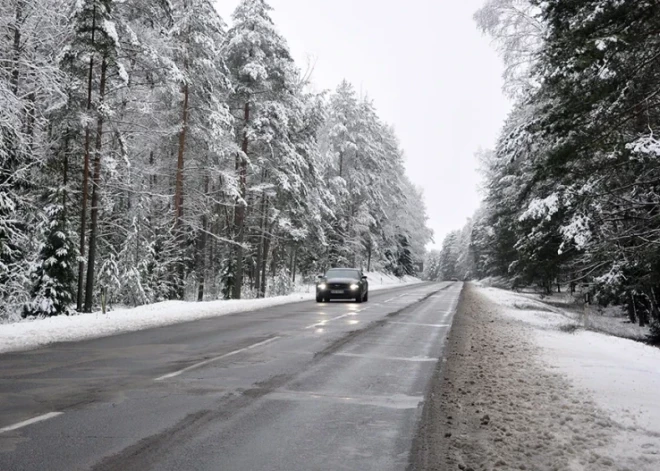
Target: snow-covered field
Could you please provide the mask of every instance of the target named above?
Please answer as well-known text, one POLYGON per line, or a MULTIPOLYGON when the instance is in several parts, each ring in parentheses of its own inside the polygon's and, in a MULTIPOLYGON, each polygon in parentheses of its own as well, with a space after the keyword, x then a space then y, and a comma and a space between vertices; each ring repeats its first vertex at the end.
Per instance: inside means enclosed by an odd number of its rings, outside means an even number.
MULTIPOLYGON (((286 296, 257 299, 201 302, 169 301, 128 309, 119 309, 103 314, 99 312, 95 313, 31 320, 27 319, 8 324, 0 324, 0 353, 33 349, 42 346, 57 342, 75 341, 102 337, 127 332, 244 312, 290 303, 314 299, 313 287, 303 287, 299 286, 296 293, 286 296)), ((411 277, 397 278, 391 275, 380 273, 367 273, 370 285, 370 290, 374 291, 393 287, 419 283, 419 279, 411 277)))
POLYGON ((597 451, 605 469, 638 470, 660 470, 660 401, 657 396, 660 389, 660 349, 645 345, 638 342, 578 328, 575 332, 565 327, 572 324, 571 316, 553 307, 525 296, 493 288, 480 288, 480 292, 502 308, 501 312, 508 317, 517 321, 528 331, 532 332, 532 339, 539 348, 540 356, 548 371, 557 372, 566 377, 571 385, 580 392, 582 398, 592 402, 606 415, 597 421, 593 430, 574 430, 575 434, 598 435, 602 437, 603 448, 597 451), (608 458, 612 463, 606 466, 608 458))

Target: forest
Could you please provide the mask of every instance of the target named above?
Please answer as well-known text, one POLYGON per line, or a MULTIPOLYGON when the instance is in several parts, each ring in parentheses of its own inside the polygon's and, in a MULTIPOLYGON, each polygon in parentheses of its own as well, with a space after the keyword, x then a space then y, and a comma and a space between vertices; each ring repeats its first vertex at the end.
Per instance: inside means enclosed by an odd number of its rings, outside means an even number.
POLYGON ((660 3, 654 0, 623 1, 613 0, 488 0, 474 17, 480 29, 491 38, 505 62, 504 88, 514 105, 494 149, 479 154, 483 175, 483 204, 462 229, 447 235, 441 252, 430 253, 426 274, 431 278, 466 278, 503 277, 515 288, 533 287, 547 293, 561 286, 584 289, 601 305, 616 304, 625 308, 631 321, 650 326, 655 341, 660 340, 660 109, 660 3))
POLYGON ((404 155, 393 127, 382 121, 373 102, 344 80, 334 91, 314 91, 313 64, 296 65, 286 41, 271 18, 271 8, 265 0, 241 0, 227 25, 208 0, 2 0, 0 6, 0 319, 92 312, 106 303, 134 306, 165 300, 195 300, 252 298, 289 293, 296 280, 311 279, 327 267, 347 265, 402 275, 414 274, 432 234, 427 227, 422 192, 405 176, 404 155))

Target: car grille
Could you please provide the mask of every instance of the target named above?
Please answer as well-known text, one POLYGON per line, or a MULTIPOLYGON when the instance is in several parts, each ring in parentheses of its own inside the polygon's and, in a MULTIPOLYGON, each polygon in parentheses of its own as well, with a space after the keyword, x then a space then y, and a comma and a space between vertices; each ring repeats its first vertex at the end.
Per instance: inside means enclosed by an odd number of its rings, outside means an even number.
POLYGON ((348 289, 349 287, 349 285, 344 283, 333 283, 329 284, 329 286, 330 289, 348 289))

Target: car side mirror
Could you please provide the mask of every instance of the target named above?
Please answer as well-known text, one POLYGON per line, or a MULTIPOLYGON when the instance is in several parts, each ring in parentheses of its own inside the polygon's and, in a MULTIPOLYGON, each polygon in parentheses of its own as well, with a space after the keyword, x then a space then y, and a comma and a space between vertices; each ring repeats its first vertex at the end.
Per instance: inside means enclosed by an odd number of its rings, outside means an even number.
POLYGON ((367 276, 362 276, 362 278, 361 279, 366 281, 367 280, 367 276))

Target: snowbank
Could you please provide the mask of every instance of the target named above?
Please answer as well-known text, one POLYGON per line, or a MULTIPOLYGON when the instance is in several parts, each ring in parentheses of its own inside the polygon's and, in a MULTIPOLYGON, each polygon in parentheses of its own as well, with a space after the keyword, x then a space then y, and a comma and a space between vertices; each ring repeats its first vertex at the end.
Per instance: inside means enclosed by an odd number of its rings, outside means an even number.
POLYGON ((656 396, 660 388, 660 349, 630 340, 578 329, 572 333, 565 327, 573 325, 572 316, 563 311, 525 296, 492 288, 482 288, 479 290, 492 301, 500 305, 504 314, 531 329, 535 343, 540 348, 542 359, 549 369, 559 372, 568 378, 572 385, 583 391, 598 407, 610 416, 604 420, 617 437, 607 450, 607 454, 617 459, 616 469, 659 469, 660 463, 660 402, 656 396), (634 468, 625 467, 634 459, 634 468))
MULTIPOLYGON (((27 350, 57 342, 76 341, 101 337, 208 318, 216 317, 313 299, 315 295, 310 288, 304 291, 285 296, 258 299, 200 302, 169 301, 128 309, 118 309, 105 314, 97 313, 32 320, 24 320, 14 323, 0 325, 0 353, 27 350)), ((420 283, 419 279, 408 277, 399 279, 391 275, 376 273, 367 273, 371 291, 420 283)))
POLYGON ((660 437, 660 402, 656 394, 660 389, 660 350, 631 340, 617 338, 593 332, 579 331, 572 335, 560 332, 546 332, 542 335, 537 336, 537 343, 545 349, 545 359, 570 377, 576 385, 590 391, 599 405, 613 413, 617 417, 617 421, 626 427, 640 428, 657 433, 660 437))
MULTIPOLYGON (((620 307, 614 306, 603 308, 593 305, 586 305, 578 303, 573 295, 566 293, 555 293, 549 296, 543 296, 532 293, 513 293, 509 291, 493 290, 490 297, 496 296, 499 303, 518 309, 525 308, 529 310, 536 308, 542 311, 548 311, 561 315, 562 317, 551 316, 558 322, 562 320, 564 324, 574 325, 585 329, 633 340, 642 341, 649 336, 650 330, 649 326, 643 327, 629 322, 627 317, 623 316, 620 307)), ((496 286, 479 284, 481 286, 496 286)))

